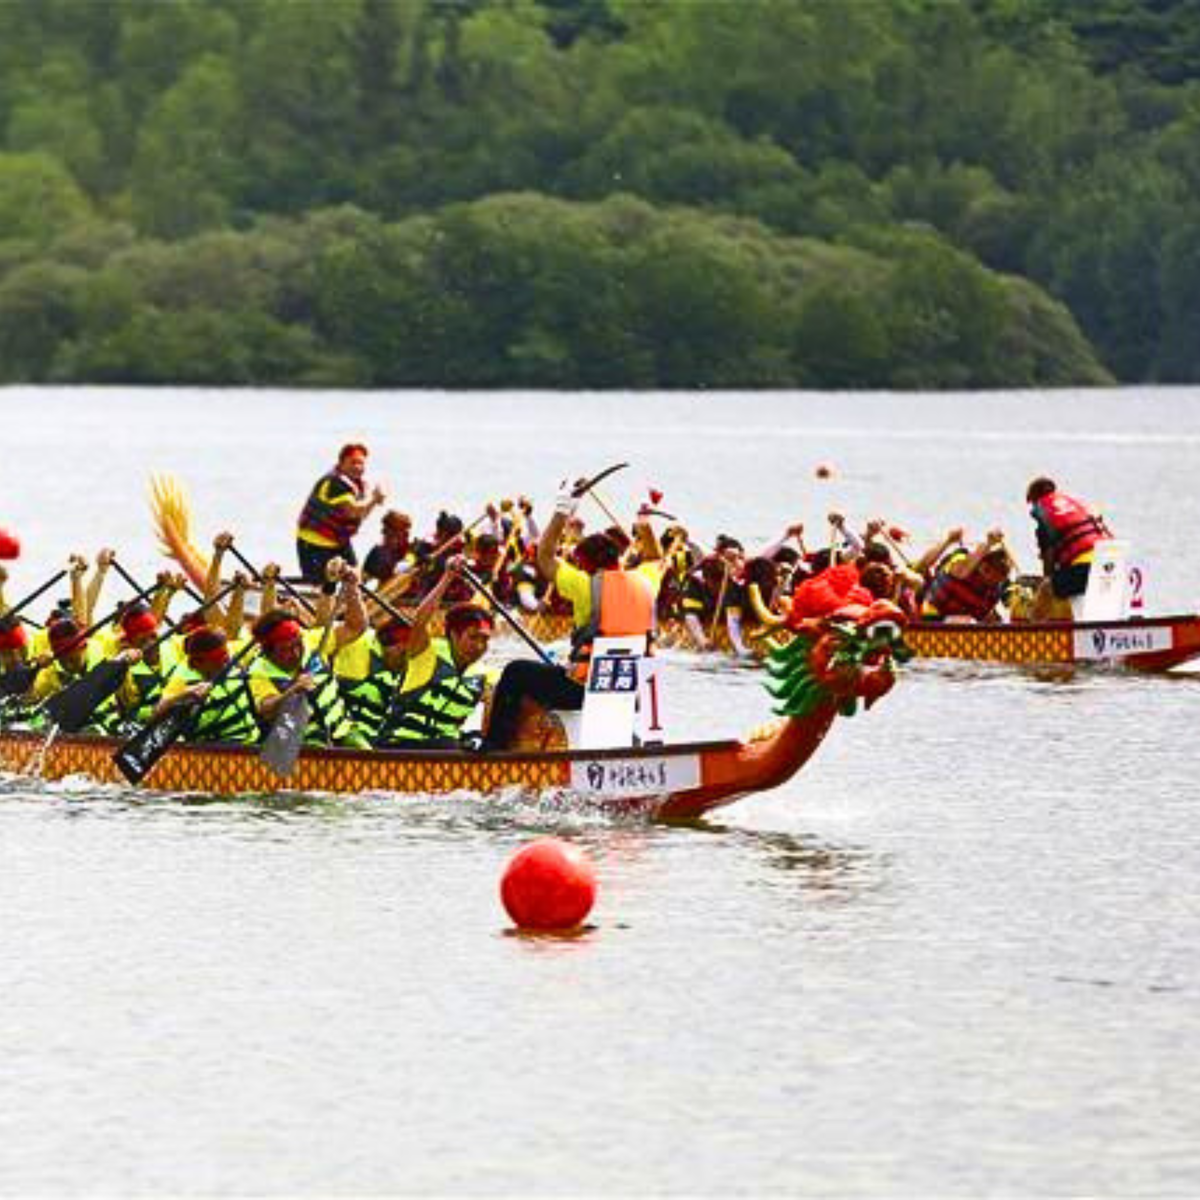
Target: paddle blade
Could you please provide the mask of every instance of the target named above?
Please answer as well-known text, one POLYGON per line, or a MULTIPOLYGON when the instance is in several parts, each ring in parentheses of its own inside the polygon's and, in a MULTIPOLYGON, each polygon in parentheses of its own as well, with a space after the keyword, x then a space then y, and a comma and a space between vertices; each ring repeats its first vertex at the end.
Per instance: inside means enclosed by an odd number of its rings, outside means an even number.
POLYGON ((46 704, 46 710, 57 725, 66 732, 76 732, 86 724, 97 707, 118 690, 129 668, 129 663, 113 660, 109 660, 99 664, 84 676, 51 697, 46 704))
POLYGON ((32 685, 40 669, 35 666, 17 666, 0 676, 0 696, 16 696, 25 694, 32 685))
POLYGON ((259 753, 259 758, 281 776, 289 776, 293 770, 303 745, 303 740, 311 715, 309 702, 303 693, 295 693, 281 704, 271 728, 265 738, 259 753))
POLYGON ((138 784, 179 738, 186 728, 194 707, 187 705, 177 705, 164 714, 160 719, 145 726, 113 755, 113 760, 130 784, 138 784))

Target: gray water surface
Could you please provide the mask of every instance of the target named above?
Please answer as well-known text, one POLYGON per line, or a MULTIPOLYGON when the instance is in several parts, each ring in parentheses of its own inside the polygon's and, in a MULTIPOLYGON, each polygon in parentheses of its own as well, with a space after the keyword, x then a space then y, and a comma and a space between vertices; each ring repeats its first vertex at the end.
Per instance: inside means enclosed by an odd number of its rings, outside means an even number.
MULTIPOLYGON (((528 804, 384 796, 226 802, 0 778, 0 1191, 5 1194, 964 1195, 1192 1196, 1200 1190, 1200 896, 1199 675, 1048 674, 919 662, 876 709, 841 723, 811 765, 785 789, 740 803, 697 826, 650 826, 528 804), (594 857, 602 887, 589 932, 573 941, 514 937, 496 897, 501 870, 517 847, 545 832, 577 841, 594 857)), ((828 509, 888 516, 926 536, 963 522, 977 533, 998 522, 1032 564, 1024 483, 1043 471, 1098 504, 1149 565, 1151 611, 1194 609, 1200 596, 1199 523, 1200 393, 1180 391, 983 396, 423 396, 0 390, 6 449, 0 469, 0 522, 24 537, 8 596, 33 588, 66 551, 115 544, 137 573, 158 565, 143 496, 149 470, 173 469, 189 484, 200 533, 231 527, 254 558, 289 554, 294 511, 338 444, 360 436, 420 529, 447 505, 469 518, 488 496, 528 490, 544 509, 559 477, 630 460, 605 497, 627 512, 650 484, 704 538, 722 529, 765 542, 795 518, 819 527, 828 509), (836 465, 832 485, 814 481, 816 462, 836 465)), ((672 722, 679 736, 736 735, 769 715, 760 673, 734 663, 669 654, 672 722)))

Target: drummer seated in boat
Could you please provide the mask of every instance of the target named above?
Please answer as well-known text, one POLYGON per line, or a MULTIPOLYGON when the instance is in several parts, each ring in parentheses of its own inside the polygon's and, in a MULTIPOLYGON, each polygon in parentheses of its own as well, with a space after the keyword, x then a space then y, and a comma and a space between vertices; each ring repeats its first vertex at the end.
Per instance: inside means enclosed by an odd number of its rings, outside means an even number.
POLYGON ((655 624, 655 609, 666 566, 659 543, 644 512, 639 512, 634 528, 643 561, 635 568, 622 568, 620 545, 605 533, 589 535, 575 547, 572 564, 558 557, 560 538, 579 501, 572 487, 564 482, 557 498, 555 512, 538 545, 537 560, 539 571, 572 606, 571 663, 567 666, 520 659, 506 665, 497 687, 483 748, 487 751, 506 751, 517 738, 523 702, 527 699, 544 708, 574 711, 582 709, 594 638, 598 636, 645 636, 648 647, 655 624))
POLYGON ((960 544, 940 559, 922 599, 921 616, 926 620, 970 621, 992 623, 1002 620, 996 608, 1007 598, 1012 564, 1001 530, 995 529, 970 551, 960 544))
POLYGON ((260 733, 246 671, 239 666, 228 669, 231 658, 228 635, 222 629, 206 625, 194 626, 184 640, 185 660, 177 666, 166 683, 154 714, 155 720, 183 704, 194 708, 193 718, 183 740, 208 743, 252 744, 258 741, 260 733))
POLYGON ((456 555, 447 562, 445 571, 414 614, 406 643, 407 666, 400 687, 393 687, 387 698, 387 708, 373 741, 377 747, 399 749, 457 749, 463 746, 463 731, 493 687, 498 672, 481 661, 489 648, 495 620, 489 610, 472 602, 456 604, 444 612, 445 636, 431 637, 429 626, 445 595, 461 579, 459 573, 464 561, 456 555))
MULTIPOLYGON (((340 621, 326 620, 319 628, 305 629, 293 612, 279 607, 265 612, 255 623, 251 631, 261 650, 250 669, 249 680, 257 715, 264 730, 270 727, 285 700, 300 693, 306 693, 311 713, 304 737, 305 745, 368 748, 370 744, 352 720, 331 665, 334 654, 362 634, 368 623, 355 569, 336 560, 327 565, 327 576, 333 584, 340 581, 344 617, 340 621)), ((322 598, 333 605, 333 596, 322 598)))

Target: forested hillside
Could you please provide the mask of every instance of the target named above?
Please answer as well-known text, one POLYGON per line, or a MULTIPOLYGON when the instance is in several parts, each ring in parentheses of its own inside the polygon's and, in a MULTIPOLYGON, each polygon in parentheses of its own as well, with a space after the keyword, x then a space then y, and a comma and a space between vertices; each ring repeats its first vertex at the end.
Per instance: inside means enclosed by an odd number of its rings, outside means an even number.
POLYGON ((0 380, 578 387, 986 387, 1200 378, 1200 4, 1181 0, 0 0, 0 380))

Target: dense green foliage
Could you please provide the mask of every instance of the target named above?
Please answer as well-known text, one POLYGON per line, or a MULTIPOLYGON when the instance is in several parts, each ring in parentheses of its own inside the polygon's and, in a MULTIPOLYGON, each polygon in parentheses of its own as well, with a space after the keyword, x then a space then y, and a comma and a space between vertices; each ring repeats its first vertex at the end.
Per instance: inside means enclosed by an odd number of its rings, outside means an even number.
POLYGON ((1187 0, 338 0, 0 0, 0 380, 572 387, 966 387, 1200 379, 1200 6, 1187 0))

